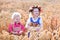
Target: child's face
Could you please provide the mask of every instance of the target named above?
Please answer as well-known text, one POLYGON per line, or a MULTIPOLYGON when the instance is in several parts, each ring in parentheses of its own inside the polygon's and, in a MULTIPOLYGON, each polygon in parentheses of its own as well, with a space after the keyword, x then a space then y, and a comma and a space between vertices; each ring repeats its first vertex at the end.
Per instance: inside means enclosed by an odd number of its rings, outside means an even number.
POLYGON ((35 8, 33 11, 33 16, 38 17, 40 12, 39 12, 38 8, 35 8))
POLYGON ((18 15, 14 15, 14 19, 13 17, 14 22, 20 22, 20 16, 18 15))

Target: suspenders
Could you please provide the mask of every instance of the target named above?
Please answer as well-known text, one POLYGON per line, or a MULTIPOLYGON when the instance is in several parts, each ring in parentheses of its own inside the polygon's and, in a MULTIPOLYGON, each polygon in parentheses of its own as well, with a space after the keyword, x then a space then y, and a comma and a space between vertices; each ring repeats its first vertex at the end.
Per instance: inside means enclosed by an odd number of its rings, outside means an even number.
POLYGON ((32 17, 31 16, 30 21, 33 23, 41 24, 39 23, 40 19, 41 18, 36 19, 38 20, 34 22, 32 17))

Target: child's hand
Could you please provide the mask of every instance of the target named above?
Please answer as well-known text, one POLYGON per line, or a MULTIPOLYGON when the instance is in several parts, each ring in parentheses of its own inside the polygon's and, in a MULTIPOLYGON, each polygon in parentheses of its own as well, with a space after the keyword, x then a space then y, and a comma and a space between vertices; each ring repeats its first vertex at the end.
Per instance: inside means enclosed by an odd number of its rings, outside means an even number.
POLYGON ((40 29, 41 28, 36 28, 36 31, 39 31, 40 29))
POLYGON ((11 32, 14 34, 18 34, 18 32, 11 32))
POLYGON ((20 34, 24 31, 20 31, 19 34, 20 34))

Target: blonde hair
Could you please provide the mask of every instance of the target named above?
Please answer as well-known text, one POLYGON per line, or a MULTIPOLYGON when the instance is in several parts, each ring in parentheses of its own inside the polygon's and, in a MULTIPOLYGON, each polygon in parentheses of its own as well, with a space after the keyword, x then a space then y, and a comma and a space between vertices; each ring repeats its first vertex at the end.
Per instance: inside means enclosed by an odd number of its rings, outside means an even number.
POLYGON ((21 14, 19 12, 15 12, 13 13, 11 18, 13 19, 15 15, 19 15, 21 19, 21 14))

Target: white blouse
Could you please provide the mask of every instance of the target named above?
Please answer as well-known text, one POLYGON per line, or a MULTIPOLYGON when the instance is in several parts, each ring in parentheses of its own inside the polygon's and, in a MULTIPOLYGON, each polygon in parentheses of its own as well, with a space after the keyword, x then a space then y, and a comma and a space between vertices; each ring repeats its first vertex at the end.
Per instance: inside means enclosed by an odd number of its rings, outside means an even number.
MULTIPOLYGON (((40 26, 41 27, 43 27, 43 22, 41 16, 40 18, 40 22, 39 20, 40 26)), ((28 28, 30 26, 28 25, 30 22, 30 18, 29 18, 26 23, 26 26, 24 27, 28 28)), ((32 16, 32 19, 34 22, 38 20, 38 18, 34 19, 32 16)))

